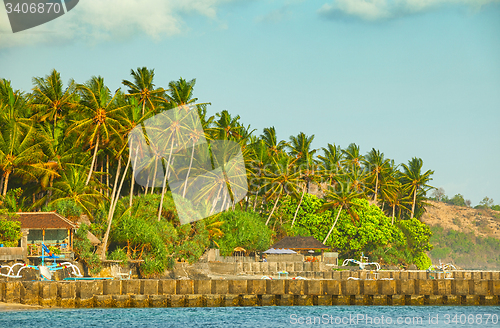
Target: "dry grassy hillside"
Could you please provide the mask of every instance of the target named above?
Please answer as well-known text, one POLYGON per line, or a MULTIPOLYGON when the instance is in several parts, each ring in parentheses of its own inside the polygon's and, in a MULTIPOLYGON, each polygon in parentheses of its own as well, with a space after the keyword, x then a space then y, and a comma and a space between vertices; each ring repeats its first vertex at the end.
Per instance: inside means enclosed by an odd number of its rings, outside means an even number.
POLYGON ((431 205, 427 207, 427 212, 422 216, 421 221, 432 227, 433 226, 439 225, 445 229, 450 229, 466 233, 473 232, 476 236, 485 237, 492 237, 500 239, 500 212, 487 209, 476 209, 465 207, 450 205, 442 202, 428 201, 431 205))

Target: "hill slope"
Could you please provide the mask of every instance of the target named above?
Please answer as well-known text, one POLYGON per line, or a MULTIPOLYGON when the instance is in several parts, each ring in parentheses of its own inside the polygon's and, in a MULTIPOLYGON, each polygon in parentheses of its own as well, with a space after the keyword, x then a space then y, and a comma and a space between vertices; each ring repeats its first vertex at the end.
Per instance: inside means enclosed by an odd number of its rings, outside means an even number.
POLYGON ((427 212, 422 216, 421 220, 430 226, 433 233, 431 241, 435 248, 429 254, 434 264, 438 263, 440 258, 445 263, 450 262, 464 269, 500 269, 500 212, 491 210, 476 209, 451 205, 439 202, 429 201, 430 205, 427 208, 427 212))

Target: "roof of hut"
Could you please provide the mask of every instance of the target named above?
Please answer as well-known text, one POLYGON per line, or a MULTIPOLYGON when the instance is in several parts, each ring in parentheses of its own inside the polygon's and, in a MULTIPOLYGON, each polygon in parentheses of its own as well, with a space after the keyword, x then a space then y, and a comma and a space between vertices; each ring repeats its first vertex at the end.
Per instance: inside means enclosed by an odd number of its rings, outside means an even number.
POLYGON ((19 212, 14 216, 10 217, 11 220, 16 220, 21 222, 21 228, 30 229, 75 229, 77 226, 67 219, 55 212, 19 212))
POLYGON ((328 249, 331 247, 326 246, 311 236, 307 237, 300 236, 296 236, 292 237, 289 236, 282 239, 270 247, 271 248, 279 249, 278 248, 284 249, 301 250, 328 249))

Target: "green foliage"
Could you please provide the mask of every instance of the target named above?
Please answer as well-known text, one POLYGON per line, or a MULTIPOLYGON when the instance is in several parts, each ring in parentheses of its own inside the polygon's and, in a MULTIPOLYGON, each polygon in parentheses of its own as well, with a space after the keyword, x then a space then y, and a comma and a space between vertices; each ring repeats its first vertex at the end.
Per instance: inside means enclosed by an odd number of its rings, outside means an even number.
POLYGON ((427 254, 423 252, 420 252, 416 254, 413 259, 413 263, 421 270, 425 270, 429 268, 432 264, 432 263, 431 259, 427 256, 427 254))
MULTIPOLYGON (((117 206, 110 236, 111 248, 121 249, 129 259, 144 260, 140 267, 141 273, 147 277, 159 277, 167 268, 172 268, 176 260, 184 260, 190 263, 196 262, 209 245, 209 234, 203 220, 180 226, 175 205, 169 193, 166 193, 162 211, 162 220, 157 222, 157 213, 160 195, 142 195, 134 198, 134 204, 130 212, 125 210, 128 205, 128 197, 124 197, 117 206)), ((190 211, 190 205, 186 204, 183 210, 190 211)))
POLYGON ((4 217, 0 217, 0 244, 2 244, 6 247, 17 247, 19 239, 21 239, 22 235, 21 230, 21 222, 13 220, 9 220, 4 217))
POLYGON ((50 204, 42 209, 44 210, 42 211, 55 211, 59 214, 67 218, 75 217, 79 217, 83 212, 82 208, 76 203, 71 199, 66 199, 52 204, 50 204))
POLYGON ((224 234, 217 242, 219 244, 221 255, 226 256, 232 254, 234 248, 238 247, 242 247, 248 251, 262 251, 268 249, 271 244, 271 238, 274 232, 265 225, 262 218, 257 214, 253 212, 231 211, 227 211, 220 214, 219 220, 225 223, 220 227, 224 234))
POLYGON ((94 251, 94 247, 87 237, 87 232, 89 231, 89 227, 83 223, 76 232, 74 236, 74 249, 76 257, 85 263, 89 269, 91 273, 96 274, 100 272, 102 268, 102 263, 98 255, 94 251))
POLYGON ((112 253, 107 256, 107 259, 112 260, 117 260, 122 261, 121 264, 122 265, 124 266, 128 264, 129 260, 126 251, 121 248, 116 248, 112 253))
POLYGON ((20 187, 15 189, 11 189, 7 192, 5 196, 0 195, 0 213, 12 213, 21 212, 27 210, 26 199, 23 195, 23 191, 20 187))
MULTIPOLYGON (((323 200, 314 195, 306 193, 303 198, 301 205, 298 212, 294 226, 290 230, 290 235, 313 236, 317 239, 322 241, 328 232, 329 228, 333 222, 332 214, 331 211, 326 211, 322 213, 320 211, 324 203, 323 200)), ((292 197, 288 196, 283 199, 283 203, 280 207, 283 213, 283 219, 291 225, 299 200, 292 197)))
POLYGON ((457 194, 452 198, 451 199, 446 196, 443 197, 442 200, 444 202, 451 205, 460 206, 466 206, 466 202, 462 194, 457 194))
POLYGON ((431 228, 433 235, 430 242, 434 244, 434 249, 429 253, 435 262, 440 259, 447 262, 451 261, 460 267, 468 269, 500 269, 500 240, 492 237, 483 237, 475 236, 473 232, 467 233, 445 229, 439 226, 435 226, 431 228))
POLYGON ((409 220, 403 220, 399 222, 399 226, 405 235, 407 240, 407 246, 411 249, 417 254, 421 252, 432 250, 432 246, 429 241, 432 233, 429 227, 425 224, 421 222, 417 219, 414 218, 409 220))
POLYGON ((342 211, 337 224, 332 233, 332 237, 326 243, 341 251, 344 256, 349 257, 358 258, 362 253, 369 254, 381 247, 398 247, 404 243, 404 235, 397 227, 391 224, 391 220, 383 214, 383 213, 376 205, 369 205, 368 201, 364 199, 357 199, 353 201, 359 206, 353 210, 358 216, 360 220, 359 224, 355 224, 347 211, 342 211))

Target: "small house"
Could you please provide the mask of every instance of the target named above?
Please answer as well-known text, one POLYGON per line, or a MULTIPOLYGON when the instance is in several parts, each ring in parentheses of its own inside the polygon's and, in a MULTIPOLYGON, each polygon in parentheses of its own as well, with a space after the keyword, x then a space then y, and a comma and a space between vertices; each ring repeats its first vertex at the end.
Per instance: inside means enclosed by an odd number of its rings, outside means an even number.
POLYGON ((303 255, 308 260, 323 261, 323 252, 331 248, 323 244, 311 236, 306 237, 300 236, 287 236, 274 244, 270 248, 279 249, 289 249, 303 255))
POLYGON ((74 223, 55 212, 18 212, 11 219, 21 222, 21 229, 23 233, 23 237, 21 241, 21 247, 25 248, 28 252, 28 256, 37 256, 41 255, 41 244, 43 243, 49 247, 56 247, 63 253, 72 253, 73 247, 73 234, 77 227, 74 223))

